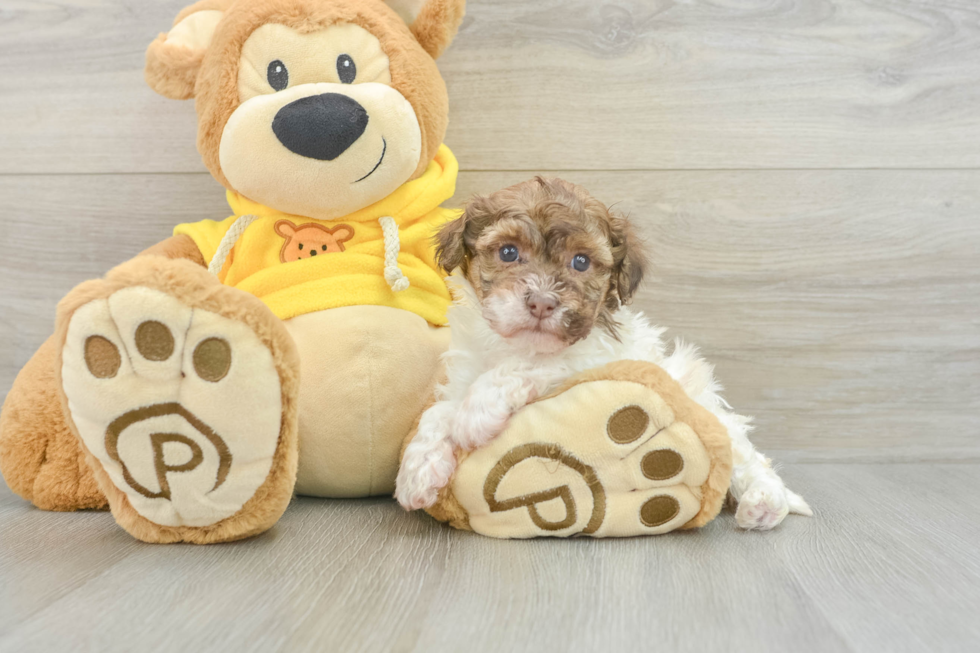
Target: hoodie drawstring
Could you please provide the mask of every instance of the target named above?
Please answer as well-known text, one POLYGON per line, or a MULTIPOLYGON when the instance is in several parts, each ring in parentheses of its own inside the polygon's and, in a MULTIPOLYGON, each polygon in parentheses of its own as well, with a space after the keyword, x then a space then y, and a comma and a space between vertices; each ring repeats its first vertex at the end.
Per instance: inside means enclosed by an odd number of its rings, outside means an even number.
POLYGON ((384 278, 395 293, 409 289, 410 283, 398 265, 398 257, 400 250, 400 244, 398 226, 393 217, 386 216, 379 218, 383 233, 385 255, 384 278))
POLYGON ((236 220, 224 235, 208 267, 208 271, 213 275, 218 276, 225 263, 228 255, 244 232, 258 217, 257 215, 243 215, 236 219, 236 220))

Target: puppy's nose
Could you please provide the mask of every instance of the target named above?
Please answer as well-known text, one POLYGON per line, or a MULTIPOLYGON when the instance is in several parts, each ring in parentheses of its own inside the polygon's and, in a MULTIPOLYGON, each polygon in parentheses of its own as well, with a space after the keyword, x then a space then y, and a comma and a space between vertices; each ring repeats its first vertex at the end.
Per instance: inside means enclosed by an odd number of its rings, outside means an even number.
POLYGON ((533 316, 539 319, 543 319, 552 315, 556 308, 558 303, 556 299, 548 295, 537 293, 533 293, 528 298, 526 303, 529 310, 533 316))
POLYGON ((279 141, 289 150, 304 157, 320 160, 332 161, 345 152, 364 132, 369 120, 368 112, 354 99, 338 93, 326 93, 299 99, 281 108, 273 119, 272 128, 279 141))

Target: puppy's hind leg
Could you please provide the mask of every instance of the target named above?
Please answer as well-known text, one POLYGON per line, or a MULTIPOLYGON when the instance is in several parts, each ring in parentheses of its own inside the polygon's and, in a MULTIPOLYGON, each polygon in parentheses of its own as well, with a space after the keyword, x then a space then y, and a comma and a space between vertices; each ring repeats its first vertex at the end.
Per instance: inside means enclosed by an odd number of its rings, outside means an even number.
POLYGON ((769 530, 778 525, 790 513, 812 516, 813 512, 804 499, 788 488, 773 468, 770 460, 756 450, 748 438, 750 427, 748 418, 727 411, 717 416, 728 429, 733 449, 733 467, 730 494, 737 503, 736 522, 742 529, 769 530))
POLYGON ((757 451, 748 437, 751 419, 734 413, 720 394, 721 386, 713 376, 713 366, 702 358, 694 346, 677 341, 671 354, 663 360, 662 365, 684 388, 693 399, 713 413, 728 430, 733 449, 733 466, 730 494, 737 503, 736 522, 743 529, 769 530, 781 523, 789 513, 812 516, 812 510, 802 497, 788 489, 772 466, 771 461, 757 451))

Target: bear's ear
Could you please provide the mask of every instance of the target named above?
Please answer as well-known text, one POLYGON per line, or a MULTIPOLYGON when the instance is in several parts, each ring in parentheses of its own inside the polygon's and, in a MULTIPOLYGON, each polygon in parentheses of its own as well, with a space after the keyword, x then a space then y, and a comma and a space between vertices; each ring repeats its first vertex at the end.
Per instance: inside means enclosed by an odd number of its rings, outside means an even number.
POLYGON ((340 225, 331 230, 331 235, 334 236, 337 242, 342 243, 352 239, 354 234, 353 229, 347 225, 340 225))
POLYGON ((280 220, 275 223, 274 228, 277 234, 288 239, 295 235, 297 228, 295 224, 288 220, 280 220))
POLYGON ((450 44, 455 36, 465 14, 465 0, 384 0, 410 27, 413 34, 422 46, 434 59, 439 57, 450 44))
POLYGON ((193 97, 196 80, 205 54, 211 42, 212 37, 223 15, 223 7, 229 3, 225 0, 203 0, 183 10, 178 16, 172 29, 167 34, 162 34, 147 48, 145 74, 146 82, 159 94, 172 99, 189 99, 193 97))

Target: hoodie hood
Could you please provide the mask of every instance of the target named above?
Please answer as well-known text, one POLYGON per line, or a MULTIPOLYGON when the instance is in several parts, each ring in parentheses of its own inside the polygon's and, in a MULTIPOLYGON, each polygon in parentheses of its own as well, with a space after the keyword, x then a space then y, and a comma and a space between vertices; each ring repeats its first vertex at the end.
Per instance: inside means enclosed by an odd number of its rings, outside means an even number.
POLYGON ((442 225, 458 216, 460 211, 441 208, 441 203, 453 197, 459 167, 451 151, 443 144, 423 175, 406 183, 384 199, 337 220, 323 221, 281 212, 229 191, 227 196, 234 215, 222 221, 205 221, 177 226, 173 233, 187 235, 195 241, 207 262, 222 282, 258 296, 281 320, 340 306, 381 305, 412 311, 433 324, 444 325, 450 300, 443 273, 435 262, 432 238, 442 225))

